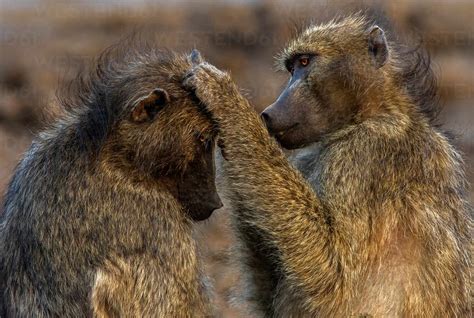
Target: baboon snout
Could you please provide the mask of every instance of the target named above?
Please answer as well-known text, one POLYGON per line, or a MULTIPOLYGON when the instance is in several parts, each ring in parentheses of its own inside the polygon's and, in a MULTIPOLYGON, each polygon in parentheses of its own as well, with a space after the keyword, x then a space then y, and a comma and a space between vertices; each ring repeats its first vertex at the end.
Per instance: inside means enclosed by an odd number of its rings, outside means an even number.
POLYGON ((273 108, 273 104, 269 106, 268 106, 260 115, 268 130, 272 135, 277 133, 281 131, 283 127, 279 124, 278 116, 273 108))
POLYGON ((195 203, 188 212, 189 212, 191 216, 194 221, 202 221, 208 218, 212 215, 213 211, 217 210, 223 207, 223 204, 216 190, 215 192, 204 195, 200 198, 200 201, 195 203))
POLYGON ((224 206, 217 192, 215 192, 212 197, 210 201, 208 202, 209 208, 211 211, 219 209, 224 206))
POLYGON ((273 104, 265 109, 260 115, 268 130, 271 135, 275 135, 285 131, 291 127, 290 119, 289 114, 285 113, 279 109, 279 105, 273 104))

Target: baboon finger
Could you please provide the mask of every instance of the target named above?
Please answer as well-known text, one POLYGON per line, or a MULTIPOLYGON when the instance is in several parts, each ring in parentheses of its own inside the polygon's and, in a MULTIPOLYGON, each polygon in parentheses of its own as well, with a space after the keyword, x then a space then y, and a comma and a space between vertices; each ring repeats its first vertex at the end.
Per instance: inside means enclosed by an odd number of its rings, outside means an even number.
POLYGON ((200 53, 197 49, 193 49, 190 54, 189 57, 189 58, 191 62, 194 66, 198 65, 203 62, 203 59, 200 53))
POLYGON ((196 86, 196 77, 194 72, 193 71, 189 71, 183 78, 182 83, 184 89, 191 92, 195 92, 196 86))

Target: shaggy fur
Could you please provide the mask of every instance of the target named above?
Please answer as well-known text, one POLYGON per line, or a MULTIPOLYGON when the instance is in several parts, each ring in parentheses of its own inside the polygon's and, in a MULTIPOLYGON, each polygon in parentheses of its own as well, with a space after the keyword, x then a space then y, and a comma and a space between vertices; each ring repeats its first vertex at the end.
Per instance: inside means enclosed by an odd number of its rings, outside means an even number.
POLYGON ((182 76, 190 66, 187 57, 146 47, 136 49, 127 42, 106 51, 99 59, 91 74, 80 79, 69 88, 71 94, 63 96, 64 115, 36 138, 16 169, 6 195, 4 210, 0 220, 0 317, 70 317, 95 316, 178 317, 205 316, 210 314, 209 302, 192 233, 191 208, 196 206, 181 189, 189 189, 181 181, 195 179, 197 187, 211 177, 194 170, 204 160, 206 152, 212 158, 213 123, 199 110, 194 100, 181 86, 182 76), (147 104, 141 110, 154 117, 139 123, 131 120, 131 112, 144 102, 150 103, 149 96, 158 87, 167 90, 168 104, 147 104))
POLYGON ((408 77, 421 76, 416 70, 409 76, 399 66, 395 52, 390 48, 389 60, 380 68, 375 68, 369 59, 366 34, 368 22, 360 16, 309 28, 289 44, 281 58, 282 65, 295 54, 315 52, 321 60, 308 80, 307 89, 319 89, 328 94, 346 92, 353 97, 354 115, 321 136, 320 142, 296 156, 294 164, 302 174, 289 163, 278 145, 269 135, 260 119, 227 74, 206 63, 197 64, 185 81, 211 113, 219 125, 229 199, 233 206, 233 223, 241 243, 240 256, 247 283, 243 297, 252 302, 256 314, 267 317, 468 317, 471 310, 470 273, 472 215, 465 198, 465 183, 461 157, 448 140, 431 122, 424 109, 421 91, 414 92, 415 87, 408 87, 408 77), (331 82, 320 82, 328 77, 331 82))

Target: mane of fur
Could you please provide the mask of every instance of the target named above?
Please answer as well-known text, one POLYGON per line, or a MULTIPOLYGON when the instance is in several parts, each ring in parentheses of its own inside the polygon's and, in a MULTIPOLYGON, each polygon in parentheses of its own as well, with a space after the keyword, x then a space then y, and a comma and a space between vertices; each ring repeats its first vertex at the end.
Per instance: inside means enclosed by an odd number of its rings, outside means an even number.
POLYGON ((432 123, 436 122, 439 114, 442 109, 439 99, 437 80, 432 68, 430 55, 420 46, 419 46, 412 50, 403 51, 399 50, 400 76, 400 81, 406 90, 412 101, 420 112, 432 123))

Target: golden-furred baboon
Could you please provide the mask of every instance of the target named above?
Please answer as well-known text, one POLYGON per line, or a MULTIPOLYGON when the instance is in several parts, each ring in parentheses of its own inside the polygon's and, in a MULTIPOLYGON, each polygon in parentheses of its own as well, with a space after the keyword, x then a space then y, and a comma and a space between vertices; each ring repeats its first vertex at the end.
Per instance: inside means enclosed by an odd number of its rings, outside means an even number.
POLYGON ((196 100, 182 86, 182 77, 190 66, 188 57, 150 48, 141 51, 125 43, 106 51, 101 57, 91 75, 73 85, 70 94, 63 98, 66 114, 36 138, 18 166, 6 194, 4 210, 0 220, 0 317, 190 317, 211 315, 210 305, 192 233, 193 221, 203 220, 222 205, 216 191, 214 179, 214 124, 207 113, 197 107, 196 100))
POLYGON ((255 311, 266 317, 467 317, 470 311, 469 280, 471 214, 464 197, 465 183, 461 158, 444 134, 432 124, 427 112, 427 99, 432 92, 428 63, 420 58, 418 64, 406 65, 386 38, 383 30, 361 16, 353 16, 328 24, 311 27, 294 39, 280 57, 281 65, 291 73, 289 83, 275 103, 266 109, 260 118, 232 82, 229 75, 204 62, 194 53, 195 65, 183 83, 197 95, 219 126, 219 143, 222 147, 229 199, 233 206, 233 220, 240 243, 243 272, 249 278, 245 297, 255 304, 255 311), (261 121, 286 149, 310 146, 295 162, 306 178, 290 164, 261 121))

